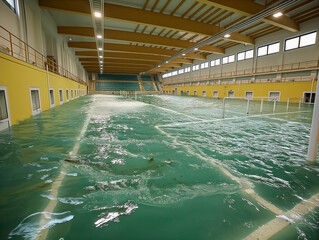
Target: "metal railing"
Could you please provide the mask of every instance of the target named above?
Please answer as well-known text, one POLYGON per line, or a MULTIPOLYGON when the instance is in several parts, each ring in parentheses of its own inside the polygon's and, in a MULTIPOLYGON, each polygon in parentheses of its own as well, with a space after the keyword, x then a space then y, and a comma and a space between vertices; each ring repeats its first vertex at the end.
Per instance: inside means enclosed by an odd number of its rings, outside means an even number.
POLYGON ((77 76, 73 74, 61 66, 57 64, 54 58, 49 56, 45 56, 22 40, 0 25, 0 52, 4 53, 30 64, 45 70, 47 69, 51 72, 72 80, 83 84, 87 85, 87 83, 77 76))
POLYGON ((270 78, 250 79, 242 80, 244 79, 227 80, 227 78, 237 78, 255 76, 269 74, 273 74, 294 71, 312 70, 319 69, 319 61, 315 60, 313 61, 299 62, 295 63, 279 65, 250 69, 240 70, 221 73, 212 73, 210 69, 209 72, 210 73, 201 75, 199 71, 200 76, 191 76, 191 74, 183 74, 163 79, 163 84, 168 85, 184 83, 191 83, 205 81, 210 81, 209 85, 222 84, 246 83, 257 83, 278 82, 301 81, 312 81, 313 77, 309 76, 300 77, 298 76, 294 77, 274 78, 270 78), (221 79, 225 79, 224 81, 221 79))

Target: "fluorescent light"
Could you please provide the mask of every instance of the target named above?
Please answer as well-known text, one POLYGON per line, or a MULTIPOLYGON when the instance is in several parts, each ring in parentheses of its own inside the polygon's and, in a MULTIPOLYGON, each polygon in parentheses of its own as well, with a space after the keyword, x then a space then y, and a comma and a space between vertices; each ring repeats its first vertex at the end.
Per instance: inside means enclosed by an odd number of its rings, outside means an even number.
POLYGON ((97 35, 97 38, 101 39, 103 37, 101 35, 97 35))
POLYGON ((100 61, 100 63, 103 63, 103 61, 100 61))
POLYGON ((168 63, 168 61, 165 62, 168 63))
POLYGON ((99 56, 99 58, 103 58, 103 56, 99 56))
POLYGON ((161 65, 158 65, 158 67, 161 67, 161 65))
POLYGON ((187 54, 184 53, 181 55, 185 56, 187 54))
POLYGON ((225 38, 229 38, 230 36, 230 34, 225 34, 224 36, 225 38))
POLYGON ((69 38, 69 41, 72 41, 72 38, 69 38))
POLYGON ((102 48, 98 48, 99 51, 102 51, 104 49, 102 48))
POLYGON ((195 51, 199 50, 197 49, 199 48, 194 48, 195 51))
POLYGON ((97 18, 101 18, 102 15, 101 12, 99 12, 95 11, 94 14, 95 17, 97 18))
POLYGON ((283 15, 283 13, 282 12, 278 12, 274 14, 273 13, 273 17, 277 18, 283 15))

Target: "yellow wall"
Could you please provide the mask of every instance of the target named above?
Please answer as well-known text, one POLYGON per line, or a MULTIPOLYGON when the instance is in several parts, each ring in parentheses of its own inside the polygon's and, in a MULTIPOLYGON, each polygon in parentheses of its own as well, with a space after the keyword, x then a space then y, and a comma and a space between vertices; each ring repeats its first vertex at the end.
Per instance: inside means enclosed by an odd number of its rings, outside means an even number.
POLYGON ((8 102, 11 119, 11 124, 15 124, 32 116, 30 92, 30 88, 39 88, 41 104, 41 112, 50 109, 49 94, 49 88, 54 88, 55 106, 60 106, 59 95, 59 89, 63 88, 63 99, 64 103, 67 102, 66 97, 66 89, 69 89, 69 100, 71 100, 71 89, 73 89, 73 97, 75 99, 74 90, 83 90, 76 95, 86 95, 87 86, 49 72, 49 87, 48 86, 47 73, 45 70, 38 68, 19 60, 5 54, 0 53, 0 86, 3 86, 7 88, 7 92, 8 102))
MULTIPOLYGON (((218 98, 228 97, 228 91, 233 90, 236 97, 245 97, 245 91, 253 91, 253 97, 269 97, 269 91, 280 91, 280 101, 286 102, 289 97, 291 102, 298 102, 298 99, 303 97, 303 93, 311 91, 312 82, 283 82, 281 83, 261 83, 243 84, 215 85, 195 86, 191 86, 177 87, 178 91, 178 96, 182 90, 185 94, 189 89, 190 91, 189 95, 194 95, 194 90, 197 91, 197 95, 201 97, 202 95, 202 91, 206 91, 206 97, 212 97, 214 91, 218 90, 218 98), (291 99, 293 98, 299 98, 297 99, 291 99)), ((167 87, 163 86, 163 91, 173 91, 176 87, 167 87)), ((314 81, 313 85, 313 89, 312 93, 316 91, 316 81, 314 81)))

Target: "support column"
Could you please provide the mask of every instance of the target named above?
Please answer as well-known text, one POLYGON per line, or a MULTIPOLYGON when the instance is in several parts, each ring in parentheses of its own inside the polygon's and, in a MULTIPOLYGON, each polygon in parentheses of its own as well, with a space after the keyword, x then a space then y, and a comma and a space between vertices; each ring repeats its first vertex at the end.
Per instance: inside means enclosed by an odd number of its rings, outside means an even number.
POLYGON ((314 107, 312 121, 310 136, 309 142, 307 159, 310 161, 316 161, 317 153, 318 149, 319 137, 319 70, 317 73, 317 80, 316 93, 314 107))

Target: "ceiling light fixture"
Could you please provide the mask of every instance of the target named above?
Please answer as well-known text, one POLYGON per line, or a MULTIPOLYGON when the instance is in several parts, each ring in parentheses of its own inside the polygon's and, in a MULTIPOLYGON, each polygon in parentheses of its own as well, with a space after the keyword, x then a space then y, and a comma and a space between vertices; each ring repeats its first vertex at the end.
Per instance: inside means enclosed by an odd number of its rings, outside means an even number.
POLYGON ((101 35, 97 35, 97 38, 100 39, 103 37, 101 35))
POLYGON ((103 58, 103 56, 99 56, 99 58, 103 58))
POLYGON ((161 67, 161 65, 158 65, 158 67, 161 67))
POLYGON ((187 54, 183 53, 182 56, 185 56, 187 54))
POLYGON ((225 38, 229 38, 230 36, 230 34, 225 34, 224 36, 225 38))
POLYGON ((72 41, 72 38, 69 38, 69 41, 72 41))
POLYGON ((193 49, 196 51, 199 49, 197 47, 193 49))
POLYGON ((104 49, 102 48, 98 48, 99 51, 102 51, 104 49))
POLYGON ((96 11, 95 10, 94 15, 96 18, 101 18, 102 15, 101 12, 96 11))
POLYGON ((165 62, 168 63, 168 61, 165 62))
POLYGON ((282 12, 278 12, 274 14, 273 13, 273 17, 277 18, 283 15, 283 13, 282 12))

